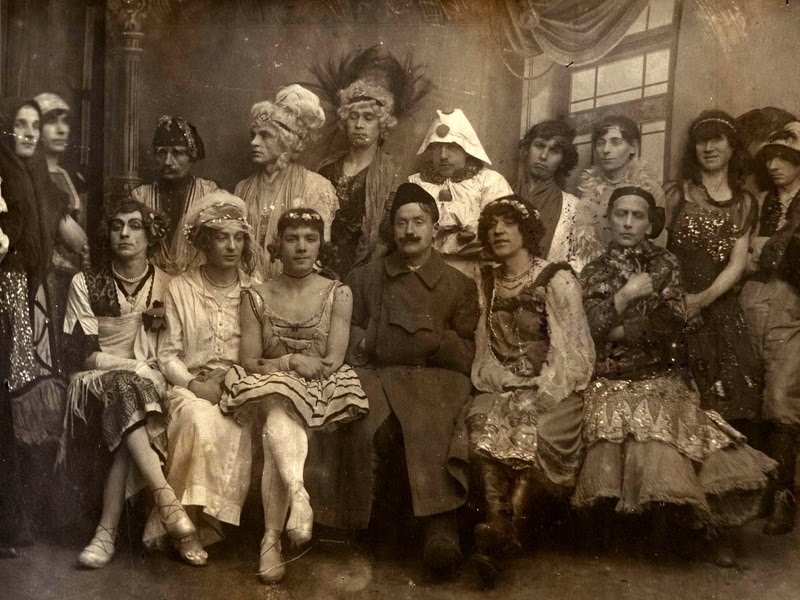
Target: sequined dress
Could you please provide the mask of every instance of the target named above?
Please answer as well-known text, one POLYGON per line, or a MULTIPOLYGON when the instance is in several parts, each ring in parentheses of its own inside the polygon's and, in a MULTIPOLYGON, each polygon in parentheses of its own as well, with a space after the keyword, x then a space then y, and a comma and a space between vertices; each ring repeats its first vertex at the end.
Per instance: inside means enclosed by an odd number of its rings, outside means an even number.
POLYGON ((572 488, 579 468, 582 451, 581 435, 582 401, 578 392, 590 381, 594 360, 594 349, 582 307, 579 287, 566 264, 550 264, 538 259, 528 273, 528 280, 514 296, 499 297, 497 291, 502 281, 497 270, 487 267, 481 270, 481 316, 476 334, 476 356, 472 371, 472 381, 479 392, 469 406, 466 417, 471 452, 518 469, 532 468, 544 482, 563 488, 572 488))
POLYGON ((340 160, 329 164, 320 170, 320 174, 327 178, 335 187, 339 203, 331 228, 331 237, 335 245, 335 255, 332 262, 332 267, 335 273, 343 278, 348 274, 355 264, 362 235, 362 223, 364 219, 366 208, 367 167, 352 176, 344 175, 342 167, 344 162, 340 160))
MULTIPOLYGON (((306 380, 294 372, 277 372, 266 374, 248 374, 240 365, 232 365, 225 378, 225 391, 219 407, 226 414, 234 413, 240 419, 243 412, 268 400, 280 397, 286 399, 306 425, 311 428, 319 428, 336 423, 343 423, 357 419, 368 412, 368 402, 357 375, 350 365, 343 364, 338 370, 323 380, 306 380)), ((245 293, 262 325, 263 347, 264 358, 271 359, 294 353, 317 357, 325 357, 335 292, 341 283, 333 281, 319 310, 309 318, 299 322, 287 320, 276 313, 254 289, 245 293)))
POLYGON ((602 501, 611 501, 618 513, 638 514, 662 503, 686 508, 683 525, 737 526, 756 515, 771 472, 775 469, 775 462, 746 445, 746 439, 715 412, 700 409, 698 392, 682 367, 683 293, 676 256, 646 240, 636 249, 623 249, 612 244, 604 255, 587 265, 581 275, 584 293, 584 306, 597 350, 596 377, 584 392, 583 438, 587 451, 572 500, 575 507, 590 507, 602 501), (613 297, 637 271, 650 274, 656 292, 631 304, 622 315, 617 313, 613 297), (612 342, 607 339, 618 326, 623 326, 624 338, 612 342))
MULTIPOLYGON (((717 411, 726 419, 755 419, 760 416, 761 402, 761 369, 758 358, 751 344, 742 311, 737 299, 738 288, 735 286, 701 311, 701 322, 694 324, 688 337, 689 364, 701 394, 702 407, 717 411)), ((687 181, 667 183, 665 188, 668 204, 674 207, 670 227, 668 247, 677 257, 681 268, 683 286, 687 293, 698 293, 708 288, 727 265, 736 240, 755 227, 757 204, 750 194, 741 190, 728 202, 716 202, 710 198, 704 186, 687 181)))

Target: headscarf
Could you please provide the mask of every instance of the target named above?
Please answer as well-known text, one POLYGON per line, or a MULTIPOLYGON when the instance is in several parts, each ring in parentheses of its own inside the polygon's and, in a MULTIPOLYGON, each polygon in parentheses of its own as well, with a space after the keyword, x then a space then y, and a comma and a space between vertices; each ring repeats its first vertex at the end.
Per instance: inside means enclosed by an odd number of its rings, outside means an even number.
POLYGON ((164 115, 159 118, 153 138, 153 148, 171 146, 182 146, 188 148, 188 153, 193 160, 201 160, 205 158, 204 145, 202 139, 199 135, 195 126, 182 117, 164 115))
POLYGON ((204 196, 190 208, 185 219, 184 234, 191 243, 201 227, 238 232, 243 232, 249 236, 253 233, 247 221, 247 207, 243 200, 223 190, 216 190, 204 196))

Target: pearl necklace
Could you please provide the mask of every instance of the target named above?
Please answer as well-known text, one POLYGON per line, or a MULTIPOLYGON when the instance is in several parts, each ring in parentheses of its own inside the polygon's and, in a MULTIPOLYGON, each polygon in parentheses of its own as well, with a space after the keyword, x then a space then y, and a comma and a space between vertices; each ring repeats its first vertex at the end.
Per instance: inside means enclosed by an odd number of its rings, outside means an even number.
MULTIPOLYGON (((151 263, 147 262, 145 270, 142 275, 132 278, 125 278, 118 273, 114 267, 112 261, 111 269, 114 280, 117 287, 123 295, 128 303, 132 306, 136 303, 136 300, 140 292, 144 287, 147 282, 148 277, 153 269, 151 263), (136 286, 132 291, 127 290, 124 284, 136 286)), ((152 293, 152 284, 150 287, 150 293, 152 293)), ((149 297, 147 302, 149 303, 149 297)))
POLYGON ((147 275, 149 271, 149 263, 146 263, 144 271, 138 276, 130 278, 125 277, 119 274, 115 268, 115 267, 112 261, 111 267, 112 273, 116 278, 125 283, 132 284, 138 283, 144 279, 147 275))

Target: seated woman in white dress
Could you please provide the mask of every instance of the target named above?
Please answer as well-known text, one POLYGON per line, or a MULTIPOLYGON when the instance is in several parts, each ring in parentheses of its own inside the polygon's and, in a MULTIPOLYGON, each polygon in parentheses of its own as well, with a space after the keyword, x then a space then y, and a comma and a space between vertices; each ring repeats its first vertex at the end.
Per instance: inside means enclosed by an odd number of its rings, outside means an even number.
POLYGON ((244 292, 241 310, 243 332, 239 365, 232 366, 225 379, 225 394, 220 405, 223 412, 235 414, 237 419, 254 418, 263 423, 264 470, 262 476, 262 496, 265 520, 265 532, 261 545, 259 576, 265 584, 281 581, 285 573, 280 541, 285 526, 289 539, 298 547, 311 539, 313 515, 303 478, 309 431, 358 418, 368 411, 367 399, 355 371, 343 363, 348 343, 353 294, 348 287, 320 276, 313 271, 323 238, 324 224, 322 217, 313 209, 297 208, 284 213, 277 224, 277 242, 270 248, 271 258, 282 260, 282 274, 244 292))
MULTIPOLYGON (((166 329, 158 347, 158 362, 170 386, 164 397, 164 404, 170 419, 168 434, 170 452, 166 467, 166 478, 189 513, 198 530, 198 537, 178 545, 178 551, 186 562, 198 566, 206 565, 208 556, 203 547, 223 538, 221 522, 237 525, 249 485, 252 460, 250 430, 220 412, 221 383, 228 368, 239 359, 240 332, 239 303, 243 290, 249 288, 254 256, 250 246, 250 230, 243 201, 227 192, 217 190, 203 197, 187 212, 185 234, 195 249, 202 253, 205 264, 176 277, 170 282, 165 298, 166 329)), ((144 542, 148 548, 163 548, 168 540, 160 520, 153 512, 145 528, 144 542)))
POLYGON ((75 346, 85 349, 80 366, 89 369, 73 375, 68 394, 69 404, 60 458, 65 460, 71 420, 75 416, 85 419, 88 402, 103 401, 102 424, 103 441, 113 454, 113 462, 105 484, 102 515, 94 536, 78 558, 80 565, 98 569, 109 563, 114 554, 119 520, 127 498, 147 486, 153 493, 158 516, 171 537, 188 543, 195 529, 162 472, 162 464, 166 459, 166 420, 161 408, 161 395, 166 388, 163 376, 156 367, 155 348, 158 332, 160 306, 169 277, 148 260, 164 238, 166 225, 163 217, 135 200, 124 200, 112 209, 106 222, 103 240, 110 248, 110 263, 96 270, 77 274, 72 281, 67 303, 64 330, 81 342, 75 346))

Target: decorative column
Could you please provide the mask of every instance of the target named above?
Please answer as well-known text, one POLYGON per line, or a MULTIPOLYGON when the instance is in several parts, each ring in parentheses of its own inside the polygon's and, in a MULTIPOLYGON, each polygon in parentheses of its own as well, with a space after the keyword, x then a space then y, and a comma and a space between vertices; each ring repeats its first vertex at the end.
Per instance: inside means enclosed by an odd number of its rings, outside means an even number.
POLYGON ((107 106, 106 138, 105 193, 107 201, 125 195, 142 180, 138 177, 139 156, 139 71, 144 34, 142 30, 142 23, 147 14, 148 0, 107 0, 108 24, 108 38, 110 42, 106 100, 107 106))

